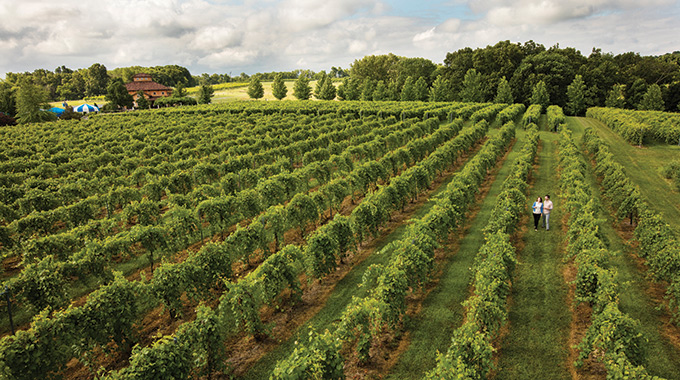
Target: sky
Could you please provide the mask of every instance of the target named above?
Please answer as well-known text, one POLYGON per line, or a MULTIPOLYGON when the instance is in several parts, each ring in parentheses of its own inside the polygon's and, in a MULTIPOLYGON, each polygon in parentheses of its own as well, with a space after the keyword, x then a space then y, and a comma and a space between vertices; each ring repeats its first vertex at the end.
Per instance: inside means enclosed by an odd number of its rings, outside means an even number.
POLYGON ((356 60, 368 55, 393 53, 400 56, 427 58, 438 64, 442 64, 447 53, 466 47, 479 48, 506 40, 517 44, 532 40, 546 46, 574 47, 587 57, 594 47, 615 54, 632 51, 645 55, 658 55, 680 50, 680 0, 451 0, 445 1, 367 0, 107 0, 0 0, 0 79, 8 72, 24 72, 41 68, 52 70, 63 65, 73 69, 85 68, 99 62, 109 69, 130 66, 180 65, 188 68, 194 76, 203 73, 249 74, 299 69, 328 70, 333 66, 347 69, 356 60))

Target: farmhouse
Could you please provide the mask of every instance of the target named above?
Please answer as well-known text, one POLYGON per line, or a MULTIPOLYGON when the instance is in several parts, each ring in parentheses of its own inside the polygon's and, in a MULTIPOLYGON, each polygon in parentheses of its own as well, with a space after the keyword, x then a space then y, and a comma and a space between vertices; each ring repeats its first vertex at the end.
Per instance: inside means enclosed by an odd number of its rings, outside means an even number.
POLYGON ((138 99, 138 93, 141 89, 147 99, 152 102, 161 97, 171 96, 173 89, 153 81, 151 75, 143 73, 141 73, 134 76, 132 82, 125 84, 126 87, 130 95, 132 95, 135 101, 138 99))

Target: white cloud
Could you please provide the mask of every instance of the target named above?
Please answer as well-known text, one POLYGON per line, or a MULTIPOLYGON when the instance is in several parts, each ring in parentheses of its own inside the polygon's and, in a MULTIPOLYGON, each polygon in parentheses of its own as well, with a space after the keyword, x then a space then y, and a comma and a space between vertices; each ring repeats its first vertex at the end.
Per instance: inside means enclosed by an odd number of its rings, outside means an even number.
POLYGON ((240 65, 245 63, 249 63, 256 59, 260 53, 255 50, 248 50, 227 48, 221 51, 211 54, 200 59, 197 63, 216 68, 231 65, 240 65))
POLYGON ((219 50, 228 47, 233 47, 237 46, 242 42, 243 32, 234 26, 227 24, 228 25, 211 26, 201 29, 195 33, 189 48, 193 50, 219 50))
POLYGON ((432 39, 435 35, 435 29, 434 27, 424 32, 416 34, 413 38, 413 41, 416 42, 424 41, 432 39))
MULTIPOLYGON (((468 15, 445 14, 444 10, 431 10, 432 18, 418 17, 397 9, 398 5, 366 0, 329 1, 325 0, 244 0, 240 2, 216 0, 154 0, 150 1, 114 0, 103 2, 91 0, 23 0, 0 2, 3 21, 0 25, 0 77, 7 71, 31 71, 37 68, 52 69, 63 64, 72 68, 87 67, 98 61, 110 68, 133 65, 183 64, 195 74, 203 72, 248 72, 286 70, 297 68, 328 69, 332 66, 348 67, 351 62, 366 55, 393 53, 398 55, 424 57, 441 64, 446 53, 468 46, 479 47, 509 39, 516 42, 531 40, 547 45, 573 46, 587 53, 594 45, 613 52, 636 51, 647 55, 679 50, 675 38, 680 32, 678 2, 669 0, 565 0, 451 0, 455 4, 469 9, 468 15)), ((425 9, 430 3, 424 2, 420 5, 425 9)))

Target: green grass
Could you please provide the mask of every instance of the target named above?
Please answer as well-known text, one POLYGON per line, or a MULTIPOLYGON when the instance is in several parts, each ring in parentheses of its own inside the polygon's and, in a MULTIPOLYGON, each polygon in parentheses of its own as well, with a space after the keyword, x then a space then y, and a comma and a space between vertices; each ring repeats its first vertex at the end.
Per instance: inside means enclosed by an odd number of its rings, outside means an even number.
MULTIPOLYGON (((617 233, 613 226, 617 224, 610 211, 603 206, 600 216, 607 219, 601 226, 604 235, 609 246, 609 250, 617 255, 611 259, 611 264, 618 274, 618 283, 622 285, 619 293, 621 310, 641 322, 641 332, 648 341, 646 346, 647 360, 645 367, 650 374, 670 379, 680 379, 680 350, 661 334, 663 326, 662 316, 665 312, 656 309, 656 303, 650 299, 645 290, 649 280, 638 269, 630 253, 630 248, 617 233)), ((591 119, 575 118, 570 118, 569 123, 575 137, 580 137, 583 132, 583 125, 592 125, 592 122, 599 123, 591 119)), ((601 200, 600 188, 591 170, 590 170, 587 179, 595 196, 601 200)))
POLYGON ((615 161, 624 166, 626 175, 638 186, 644 198, 648 200, 650 207, 664 216, 665 221, 670 224, 676 233, 680 236, 680 194, 671 182, 661 175, 660 169, 669 162, 680 157, 680 145, 656 144, 647 145, 641 148, 628 144, 619 136, 606 126, 598 121, 590 118, 576 118, 581 125, 587 125, 593 127, 609 147, 614 156, 615 161))
MULTIPOLYGON (((247 87, 249 82, 230 82, 228 83, 223 83, 212 85, 212 87, 215 92, 242 87, 247 87)), ((189 96, 196 96, 200 90, 201 86, 195 86, 193 87, 186 88, 187 94, 189 96)))
POLYGON ((538 231, 534 231, 532 217, 527 218, 527 231, 523 237, 524 248, 518 254, 518 264, 514 276, 511 291, 511 303, 509 315, 509 333, 503 340, 501 344, 497 379, 569 379, 568 362, 568 342, 571 318, 567 302, 568 287, 562 276, 563 265, 559 247, 564 244, 564 237, 561 231, 560 219, 563 211, 561 206, 565 200, 558 198, 557 159, 556 155, 558 135, 550 132, 540 131, 540 151, 538 157, 538 167, 532 174, 534 181, 528 195, 527 206, 539 196, 550 195, 554 205, 550 220, 550 232, 540 227, 538 231))
MULTIPOLYGON (((299 328, 295 335, 282 343, 258 361, 242 378, 247 379, 266 379, 273 370, 277 362, 287 357, 294 349, 294 342, 301 339, 311 327, 321 332, 331 327, 333 323, 339 320, 342 313, 354 296, 361 297, 366 295, 366 291, 359 288, 364 272, 370 265, 387 263, 390 257, 386 255, 376 254, 386 245, 403 237, 409 223, 404 223, 388 235, 382 237, 373 254, 357 265, 341 280, 337 284, 323 308, 313 317, 299 328)), ((450 176, 432 193, 428 201, 423 204, 414 214, 411 218, 421 218, 434 206, 437 195, 442 192, 454 177, 450 176)), ((493 135, 497 130, 491 130, 488 135, 493 135)))
MULTIPOLYGON (((225 83, 212 86, 215 91, 212 99, 212 103, 222 103, 236 101, 244 101, 253 100, 247 95, 248 83, 225 83)), ((279 101, 272 95, 272 85, 273 81, 263 81, 264 97, 257 100, 261 101, 279 101)), ((96 102, 100 107, 107 103, 104 99, 99 100, 71 100, 67 101, 70 106, 77 106, 85 103, 92 104, 96 102)), ((294 79, 284 81, 288 90, 287 95, 281 100, 298 100, 293 95, 294 79)), ((199 87, 187 88, 187 94, 193 97, 197 96, 199 87)), ((48 103, 54 107, 58 107, 62 108, 62 101, 48 103)), ((312 80, 309 84, 313 92, 316 85, 316 81, 312 80)), ((339 81, 334 81, 334 85, 339 86, 339 81)))
POLYGON ((429 370, 435 367, 437 351, 445 353, 450 345, 453 331, 462 324, 463 318, 462 302, 469 296, 468 288, 471 280, 470 268, 479 249, 485 241, 481 230, 486 226, 503 181, 508 177, 513 162, 518 154, 524 139, 524 132, 518 129, 516 142, 494 181, 478 212, 473 219, 468 221, 469 229, 460 243, 460 248, 445 265, 436 288, 431 291, 423 302, 422 309, 418 316, 406 322, 405 327, 411 332, 409 347, 402 355, 388 377, 390 379, 420 379, 429 370))
MULTIPOLYGON (((86 103, 92 105, 97 104, 100 108, 108 102, 103 99, 81 99, 79 100, 66 100, 68 106, 75 107, 86 103)), ((54 102, 49 103, 51 107, 63 108, 63 101, 58 101, 54 102)))
MULTIPOLYGON (((252 100, 247 93, 248 86, 247 85, 243 87, 231 88, 216 90, 212 99, 212 103, 220 103, 234 101, 241 101, 252 100)), ((278 101, 272 94, 272 82, 262 82, 264 90, 264 97, 257 100, 261 101, 278 101)), ((293 88, 295 81, 284 81, 288 90, 287 96, 281 100, 297 100, 293 95, 293 88)), ((311 81, 310 86, 313 92, 317 81, 311 81)))

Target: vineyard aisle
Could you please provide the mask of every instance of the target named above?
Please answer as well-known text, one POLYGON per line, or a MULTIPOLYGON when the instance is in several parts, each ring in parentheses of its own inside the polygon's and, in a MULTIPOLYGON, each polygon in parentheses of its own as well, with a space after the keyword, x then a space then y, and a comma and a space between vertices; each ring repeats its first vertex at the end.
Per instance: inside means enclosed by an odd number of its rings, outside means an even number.
POLYGON ((529 216, 529 205, 539 196, 550 195, 555 207, 551 214, 549 231, 539 227, 539 231, 534 231, 532 218, 524 217, 526 231, 522 239, 523 249, 518 251, 518 263, 512 283, 509 319, 509 333, 501 342, 496 379, 570 379, 567 360, 569 351, 568 341, 571 316, 567 299, 568 287, 563 278, 562 248, 566 242, 561 224, 564 200, 558 197, 557 159, 558 139, 559 135, 551 132, 541 131, 537 165, 532 174, 533 184, 528 193, 527 216, 529 216))
POLYGON ((580 134, 575 136, 579 142, 583 126, 589 126, 595 129, 599 135, 609 147, 616 161, 624 167, 626 175, 640 188, 641 193, 649 202, 651 208, 664 216, 664 220, 675 230, 676 234, 680 234, 680 193, 674 189, 671 183, 662 176, 659 169, 680 156, 680 146, 673 144, 650 144, 640 147, 630 145, 625 140, 599 121, 591 118, 574 118, 575 132, 580 134))
MULTIPOLYGON (((335 285, 332 293, 321 310, 308 321, 301 326, 292 338, 280 343, 274 350, 266 354, 251 368, 241 378, 257 380, 268 378, 279 360, 286 358, 294 349, 295 342, 305 336, 310 327, 320 331, 331 328, 333 323, 340 320, 342 313, 350 302, 353 296, 362 297, 366 295, 366 290, 358 287, 362 282, 363 275, 367 268, 374 264, 383 264, 389 261, 390 256, 377 254, 382 248, 391 242, 401 238, 406 231, 407 224, 403 223, 388 234, 381 235, 375 242, 371 243, 373 252, 363 261, 357 265, 335 285)), ((406 219, 423 217, 435 203, 433 199, 441 192, 445 190, 447 185, 453 178, 453 172, 448 172, 446 179, 436 184, 436 189, 429 194, 428 200, 419 205, 406 219)), ((474 148, 471 155, 464 160, 468 161, 478 150, 479 146, 474 148)), ((491 129, 486 135, 490 136, 495 134, 498 129, 491 129)), ((421 193, 420 197, 428 197, 421 193)))
MULTIPOLYGON (((631 247, 625 243, 620 234, 614 227, 620 224, 613 220, 611 211, 603 204, 604 209, 600 215, 607 220, 600 225, 601 229, 609 244, 609 251, 621 253, 611 258, 611 263, 618 273, 618 282, 622 285, 620 293, 621 310, 640 322, 640 329, 643 335, 647 340, 645 347, 647 361, 644 365, 650 374, 668 379, 680 379, 680 345, 676 328, 669 327, 667 310, 656 309, 661 300, 651 292, 650 280, 646 278, 646 274, 639 269, 634 257, 630 253, 631 247), (672 344, 671 339, 677 342, 672 344)), ((580 143, 583 132, 583 125, 592 125, 593 119, 579 118, 570 118, 569 126, 574 133, 575 142, 580 143)), ((587 179, 590 183, 593 195, 602 200, 600 188, 593 174, 592 166, 589 166, 587 179)))
POLYGON ((437 351, 445 353, 450 345, 453 331, 463 323, 463 309, 462 304, 469 296, 468 288, 471 280, 469 268, 473 265, 475 256, 484 241, 482 230, 486 225, 502 185, 509 173, 524 143, 525 132, 518 128, 516 132, 516 140, 502 167, 497 174, 486 197, 476 210, 472 210, 474 217, 465 222, 469 228, 459 234, 453 235, 452 240, 460 239, 457 251, 447 262, 437 285, 428 295, 423 302, 422 309, 407 325, 410 335, 409 347, 401 356, 388 377, 390 379, 422 379, 425 373, 435 367, 437 351))

